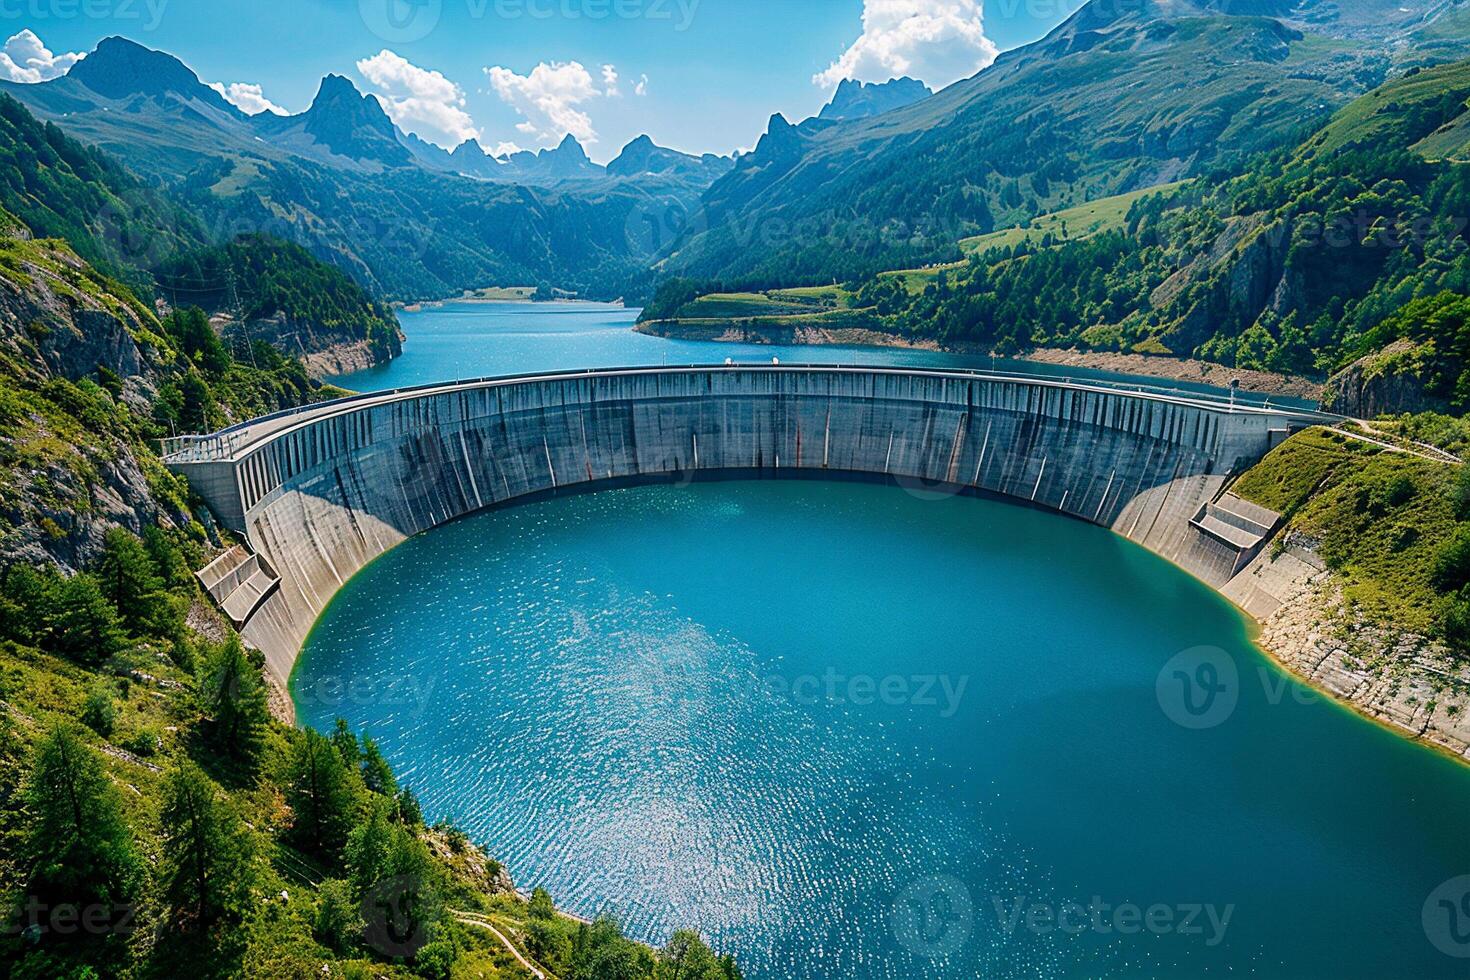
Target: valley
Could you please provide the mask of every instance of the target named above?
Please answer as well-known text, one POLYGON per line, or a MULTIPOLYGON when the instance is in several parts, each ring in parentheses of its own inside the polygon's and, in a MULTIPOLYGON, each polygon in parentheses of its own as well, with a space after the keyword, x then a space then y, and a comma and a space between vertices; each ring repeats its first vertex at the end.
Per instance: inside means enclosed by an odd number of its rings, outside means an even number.
POLYGON ((975 976, 1460 977, 1470 888, 1470 266, 1470 0, 1097 0, 1056 10, 964 0, 843 0, 807 5, 711 0, 673 21, 636 1, 608 17, 518 15, 500 5, 179 3, 145 31, 110 10, 12 25, 0 64, 0 972, 19 979, 954 980, 975 976))

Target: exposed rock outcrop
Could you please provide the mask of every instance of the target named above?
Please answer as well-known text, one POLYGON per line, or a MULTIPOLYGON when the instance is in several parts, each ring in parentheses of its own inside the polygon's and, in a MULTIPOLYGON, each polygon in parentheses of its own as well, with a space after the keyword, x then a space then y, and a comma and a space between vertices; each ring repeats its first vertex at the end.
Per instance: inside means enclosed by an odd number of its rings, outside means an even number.
POLYGON ((1470 757, 1470 666, 1454 658, 1438 641, 1365 622, 1344 604, 1340 588, 1330 573, 1305 588, 1265 621, 1260 641, 1286 668, 1366 715, 1461 756, 1470 757))
POLYGON ((10 263, 0 267, 0 384, 8 389, 0 432, 0 560, 51 561, 76 570, 100 552, 104 533, 115 524, 140 534, 149 525, 180 526, 190 519, 181 504, 163 502, 158 487, 177 486, 155 461, 141 459, 117 418, 119 402, 134 409, 145 409, 158 383, 151 329, 139 312, 108 291, 100 279, 69 249, 55 242, 9 242, 10 263))
POLYGON ((1372 419, 1381 415, 1426 412, 1447 412, 1450 407, 1447 399, 1431 391, 1426 379, 1426 363, 1431 352, 1415 342, 1406 339, 1397 341, 1352 363, 1329 379, 1323 391, 1323 406, 1329 410, 1358 418, 1372 419))
MULTIPOLYGON (((365 369, 380 363, 384 356, 368 341, 354 336, 346 330, 335 330, 305 321, 289 319, 280 312, 268 318, 251 320, 243 325, 226 314, 216 313, 210 320, 217 332, 227 339, 262 340, 287 356, 300 359, 311 378, 320 379, 365 369)), ((396 356, 401 349, 402 335, 400 330, 395 344, 387 352, 389 356, 396 356)))

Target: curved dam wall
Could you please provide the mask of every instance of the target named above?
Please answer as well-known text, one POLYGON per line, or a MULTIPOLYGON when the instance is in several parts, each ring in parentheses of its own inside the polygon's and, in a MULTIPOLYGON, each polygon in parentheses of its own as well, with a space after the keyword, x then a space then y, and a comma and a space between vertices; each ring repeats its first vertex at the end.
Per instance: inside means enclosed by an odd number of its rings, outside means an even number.
POLYGON ((168 457, 170 467, 187 475, 224 523, 239 531, 277 579, 252 602, 241 632, 265 654, 272 674, 284 682, 314 621, 338 589, 363 566, 407 538, 469 513, 526 495, 598 482, 728 471, 762 475, 875 474, 932 486, 1003 494, 1113 529, 1221 588, 1250 558, 1239 542, 1201 530, 1198 517, 1220 494, 1229 476, 1259 459, 1300 420, 1291 413, 1061 381, 935 371, 801 366, 639 369, 486 381, 360 397, 254 423, 196 442, 168 457))

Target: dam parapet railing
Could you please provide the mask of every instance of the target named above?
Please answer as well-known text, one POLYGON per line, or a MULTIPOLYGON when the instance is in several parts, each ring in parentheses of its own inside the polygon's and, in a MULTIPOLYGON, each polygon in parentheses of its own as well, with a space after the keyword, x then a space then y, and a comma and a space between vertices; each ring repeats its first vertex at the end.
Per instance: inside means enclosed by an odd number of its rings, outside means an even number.
POLYGON ((972 370, 870 366, 732 363, 723 365, 642 367, 497 377, 362 394, 253 419, 211 435, 169 440, 165 463, 186 477, 224 525, 237 532, 280 581, 241 627, 280 682, 288 678, 301 644, 320 611, 360 568, 408 538, 471 513, 546 491, 705 474, 742 474, 762 477, 868 475, 922 487, 997 494, 1110 528, 1219 587, 1238 573, 1249 554, 1190 523, 1225 492, 1231 479, 1295 430, 1338 421, 1338 416, 1162 387, 972 370))
POLYGON ((730 362, 719 364, 661 365, 599 368, 491 376, 356 393, 343 397, 304 405, 245 420, 209 434, 168 437, 160 440, 164 463, 220 462, 233 459, 257 440, 283 433, 292 423, 369 405, 473 388, 602 376, 730 371, 823 372, 863 374, 884 373, 971 379, 1119 393, 1180 401, 1229 412, 1266 413, 1291 417, 1300 425, 1335 425, 1349 420, 1345 416, 1285 403, 1273 405, 1267 396, 1258 401, 1254 395, 1237 396, 1226 393, 1108 379, 997 371, 974 368, 915 367, 830 363, 800 363, 730 362))

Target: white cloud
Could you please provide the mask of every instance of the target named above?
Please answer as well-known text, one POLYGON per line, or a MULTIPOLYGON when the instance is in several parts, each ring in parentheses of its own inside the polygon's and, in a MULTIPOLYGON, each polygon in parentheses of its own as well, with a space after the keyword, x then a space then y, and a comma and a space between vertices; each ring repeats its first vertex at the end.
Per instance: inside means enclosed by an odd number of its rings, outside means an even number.
POLYGON ((528 75, 522 76, 507 68, 498 66, 484 69, 491 86, 500 99, 515 109, 523 119, 515 129, 545 146, 554 146, 569 134, 585 144, 596 143, 597 135, 590 117, 581 106, 605 94, 582 63, 566 62, 539 63, 528 75))
POLYGON ((993 62, 999 50, 984 33, 981 0, 864 0, 863 33, 829 68, 813 77, 814 84, 830 88, 845 79, 880 82, 904 75, 915 77, 938 89, 970 76, 993 62))
POLYGON ((81 52, 54 54, 46 48, 39 37, 29 29, 24 29, 8 39, 0 51, 0 77, 13 82, 35 83, 52 79, 67 73, 73 65, 86 56, 81 52))
POLYGON ((647 95, 648 89, 648 84, 649 80, 647 74, 642 74, 639 81, 635 86, 634 94, 641 97, 647 95))
POLYGON ((375 56, 356 62, 358 73, 379 90, 375 94, 389 117, 401 128, 447 148, 453 148, 468 139, 478 138, 479 132, 465 108, 465 96, 462 89, 439 72, 418 67, 386 48, 375 56))
POLYGON ((233 83, 225 84, 216 82, 207 84, 229 102, 248 115, 255 115, 265 112, 288 116, 289 111, 265 98, 261 85, 250 83, 233 83))
POLYGON ((601 68, 604 90, 604 94, 609 97, 619 97, 621 93, 619 86, 619 75, 614 65, 606 64, 601 68))

